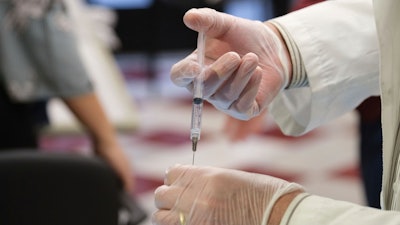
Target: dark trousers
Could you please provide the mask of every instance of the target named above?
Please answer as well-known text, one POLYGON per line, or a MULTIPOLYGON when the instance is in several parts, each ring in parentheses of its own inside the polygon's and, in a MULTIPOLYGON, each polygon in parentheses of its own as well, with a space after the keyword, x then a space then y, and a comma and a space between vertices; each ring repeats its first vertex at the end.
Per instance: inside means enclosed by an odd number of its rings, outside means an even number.
POLYGON ((367 202, 370 207, 380 208, 380 197, 383 167, 382 150, 382 140, 381 113, 381 104, 380 97, 370 97, 360 104, 357 108, 360 120, 359 124, 360 140, 359 139, 360 147, 360 166, 361 176, 363 183, 367 202))
POLYGON ((0 150, 6 149, 23 148, 28 148, 32 149, 37 148, 38 144, 38 137, 36 125, 36 120, 34 115, 35 109, 34 111, 35 106, 31 103, 16 103, 11 100, 4 89, 0 86, 0 150))
POLYGON ((382 174, 383 167, 382 150, 382 137, 381 120, 370 122, 361 122, 359 126, 360 136, 360 165, 361 175, 363 182, 367 202, 370 207, 380 208, 380 197, 382 174))

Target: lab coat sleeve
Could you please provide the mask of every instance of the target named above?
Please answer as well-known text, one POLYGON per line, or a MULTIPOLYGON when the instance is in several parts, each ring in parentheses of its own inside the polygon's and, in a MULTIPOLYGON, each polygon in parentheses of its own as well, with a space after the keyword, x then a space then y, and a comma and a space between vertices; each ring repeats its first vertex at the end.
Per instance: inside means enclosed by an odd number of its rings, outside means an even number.
POLYGON ((303 134, 350 111, 356 107, 365 99, 374 95, 379 95, 379 55, 377 38, 372 6, 372 2, 368 0, 339 0, 335 1, 328 1, 304 8, 273 20, 284 28, 297 45, 304 63, 310 86, 283 90, 270 105, 269 111, 285 134, 294 136, 303 134))
POLYGON ((396 211, 386 211, 374 208, 366 207, 348 202, 335 200, 318 196, 311 195, 305 198, 298 204, 289 206, 293 210, 288 210, 285 214, 281 222, 281 225, 342 225, 374 225, 378 224, 385 225, 396 225, 400 223, 400 213, 396 211))

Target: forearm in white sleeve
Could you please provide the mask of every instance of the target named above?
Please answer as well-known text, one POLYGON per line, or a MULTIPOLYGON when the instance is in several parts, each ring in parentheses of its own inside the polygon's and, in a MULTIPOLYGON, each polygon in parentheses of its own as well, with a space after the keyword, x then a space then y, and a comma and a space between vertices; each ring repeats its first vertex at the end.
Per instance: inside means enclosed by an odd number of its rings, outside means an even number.
POLYGON ((308 79, 308 87, 285 89, 271 104, 269 111, 285 134, 292 135, 300 135, 309 131, 316 127, 332 120, 355 108, 365 99, 374 95, 379 95, 379 54, 376 30, 371 0, 337 0, 323 2, 272 20, 281 27, 280 31, 284 30, 286 36, 292 39, 300 53, 308 79))

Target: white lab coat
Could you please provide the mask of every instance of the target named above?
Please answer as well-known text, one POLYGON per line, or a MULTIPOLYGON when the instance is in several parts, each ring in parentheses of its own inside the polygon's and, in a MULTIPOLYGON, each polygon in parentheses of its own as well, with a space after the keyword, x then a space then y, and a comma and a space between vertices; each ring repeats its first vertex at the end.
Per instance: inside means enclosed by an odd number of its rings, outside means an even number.
POLYGON ((278 23, 285 27, 297 44, 301 53, 308 76, 310 87, 286 90, 271 103, 270 111, 284 132, 293 135, 300 135, 351 110, 368 97, 381 94, 382 102, 383 151, 384 165, 382 192, 382 206, 385 211, 366 207, 347 202, 335 200, 318 196, 310 196, 301 201, 296 207, 292 205, 286 213, 281 224, 296 225, 319 225, 354 224, 371 225, 381 224, 388 225, 400 224, 400 210, 399 161, 400 147, 395 148, 399 128, 400 88, 400 0, 367 0, 335 0, 321 3, 276 19, 278 23))

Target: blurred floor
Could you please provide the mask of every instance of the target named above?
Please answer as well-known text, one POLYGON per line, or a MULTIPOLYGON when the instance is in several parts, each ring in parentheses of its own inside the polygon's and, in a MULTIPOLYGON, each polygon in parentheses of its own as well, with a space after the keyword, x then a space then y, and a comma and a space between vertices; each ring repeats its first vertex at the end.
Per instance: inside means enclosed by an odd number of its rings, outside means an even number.
MULTIPOLYGON (((256 135, 243 142, 230 143, 221 131, 224 118, 223 114, 210 107, 204 107, 202 138, 198 146, 195 164, 232 168, 272 175, 300 183, 305 186, 309 192, 352 202, 364 204, 364 196, 358 173, 358 143, 357 120, 356 114, 350 113, 302 137, 296 138, 284 137, 270 118, 266 119, 267 124, 263 135, 256 135)), ((192 159, 191 144, 189 139, 190 117, 191 108, 190 101, 190 96, 186 89, 175 87, 169 79, 170 66, 189 52, 165 53, 158 55, 155 61, 156 78, 151 83, 146 78, 146 65, 149 61, 140 54, 120 55, 116 58, 125 75, 126 83, 129 93, 135 101, 139 123, 136 131, 120 132, 120 140, 127 154, 130 158, 137 176, 137 187, 136 194, 143 207, 151 214, 155 210, 153 200, 154 189, 162 183, 164 172, 167 167, 176 163, 185 164, 190 164, 192 159)), ((61 135, 57 136, 42 136, 42 146, 47 149, 56 149, 62 146, 77 152, 86 152, 90 147, 86 138, 80 135, 61 135)), ((150 221, 146 220, 142 225, 151 225, 150 221)))

